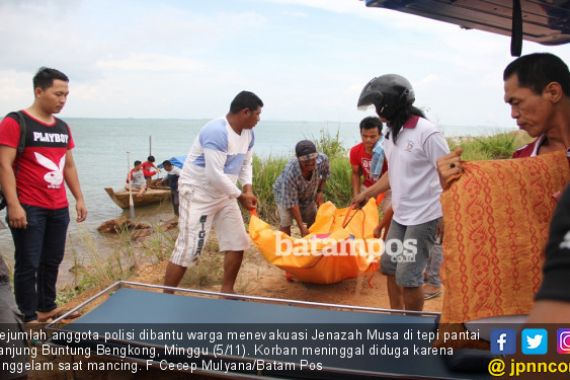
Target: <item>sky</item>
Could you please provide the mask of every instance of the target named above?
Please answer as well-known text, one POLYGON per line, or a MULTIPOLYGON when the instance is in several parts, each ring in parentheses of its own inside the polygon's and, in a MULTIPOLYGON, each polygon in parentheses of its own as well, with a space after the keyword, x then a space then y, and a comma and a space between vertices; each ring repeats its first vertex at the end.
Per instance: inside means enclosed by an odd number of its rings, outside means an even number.
MULTIPOLYGON (((379 8, 368 8, 359 0, 17 0, 0 0, 0 90, 0 113, 27 107, 34 101, 31 79, 40 66, 55 67, 70 76, 70 96, 61 117, 206 119, 225 115, 235 94, 244 89, 255 92, 265 103, 262 120, 357 122, 367 114, 358 110, 356 104, 360 91, 372 77, 395 72, 409 79, 416 93, 416 105, 427 110, 431 120, 443 125, 515 127, 503 98, 502 70, 510 61, 510 37, 474 30, 464 30, 455 25, 379 8)), ((523 54, 544 51, 553 53, 570 63, 570 44, 553 47, 524 41, 523 54)))

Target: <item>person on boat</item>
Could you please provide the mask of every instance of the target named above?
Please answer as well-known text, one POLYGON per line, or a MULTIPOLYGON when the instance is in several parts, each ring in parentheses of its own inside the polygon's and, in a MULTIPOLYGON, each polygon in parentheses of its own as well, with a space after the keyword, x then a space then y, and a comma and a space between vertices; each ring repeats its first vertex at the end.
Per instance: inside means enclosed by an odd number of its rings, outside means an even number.
POLYGON ((33 78, 34 103, 20 113, 21 119, 14 113, 7 115, 0 124, 0 184, 7 202, 7 219, 13 238, 15 250, 14 290, 17 304, 24 316, 24 321, 45 321, 61 313, 56 303, 56 285, 59 266, 64 256, 67 230, 70 219, 64 181, 76 200, 77 222, 83 222, 88 216, 72 152, 74 144, 69 125, 53 115, 63 110, 69 93, 68 77, 58 70, 42 67, 33 78), (26 144, 22 153, 18 152, 23 125, 26 132, 26 144))
POLYGON ((147 181, 145 178, 144 173, 142 168, 142 164, 140 160, 135 160, 133 167, 129 172, 126 180, 127 184, 125 187, 127 191, 132 191, 136 192, 136 197, 142 197, 147 188, 147 181))
POLYGON ((142 168, 145 180, 146 180, 147 186, 149 188, 151 187, 152 181, 152 177, 158 173, 159 171, 158 167, 155 164, 155 157, 151 155, 149 155, 146 161, 142 163, 142 168))
POLYGON ((436 166, 437 159, 450 152, 447 143, 439 129, 426 119, 422 111, 413 106, 415 99, 413 88, 406 78, 391 73, 372 79, 362 90, 358 103, 359 107, 373 105, 379 117, 389 128, 383 146, 389 169, 377 182, 354 198, 353 204, 361 206, 371 197, 392 189, 392 210, 388 210, 387 214, 393 214, 386 240, 402 242, 404 247, 412 242, 415 249, 391 252, 389 243, 386 252, 381 257, 381 270, 386 275, 391 308, 396 309, 414 310, 421 311, 424 305, 423 282, 423 273, 436 238, 436 232, 442 216, 442 211, 439 196, 441 192, 436 166))
POLYGON ((329 159, 325 154, 317 152, 315 144, 308 140, 302 140, 296 144, 295 150, 296 158, 290 160, 276 180, 273 186, 274 197, 277 205, 280 219, 280 231, 291 236, 291 225, 294 218, 300 230, 301 236, 309 234, 308 228, 315 220, 317 209, 324 201, 324 190, 330 171, 329 159))
POLYGON ((175 215, 179 217, 179 202, 178 183, 181 172, 180 168, 173 165, 170 160, 165 160, 162 164, 167 174, 166 178, 161 182, 164 184, 169 186, 171 191, 171 201, 175 215))
MULTIPOLYGON (((531 157, 559 150, 568 150, 570 146, 570 73, 567 65, 558 57, 549 53, 534 53, 517 58, 506 67, 503 74, 504 86, 504 100, 511 106, 511 117, 515 119, 519 128, 527 132, 535 140, 512 153, 513 158, 531 157)), ((440 176, 442 186, 446 188, 463 173, 461 158, 462 149, 460 148, 438 160, 438 172, 440 176)))
MULTIPOLYGON (((260 119, 263 102, 257 95, 248 91, 239 92, 231 103, 229 111, 225 117, 212 120, 202 127, 192 146, 184 164, 178 183, 180 201, 179 234, 165 274, 164 286, 177 287, 188 267, 196 261, 204 248, 211 226, 215 227, 220 250, 225 253, 223 266, 224 270, 222 292, 234 294, 234 285, 242 262, 244 250, 249 247, 249 238, 246 232, 238 202, 246 209, 254 210, 258 204, 252 188, 252 163, 254 140, 253 129, 260 119), (235 184, 239 181, 241 189, 235 184)), ((174 291, 166 289, 167 294, 174 291)))

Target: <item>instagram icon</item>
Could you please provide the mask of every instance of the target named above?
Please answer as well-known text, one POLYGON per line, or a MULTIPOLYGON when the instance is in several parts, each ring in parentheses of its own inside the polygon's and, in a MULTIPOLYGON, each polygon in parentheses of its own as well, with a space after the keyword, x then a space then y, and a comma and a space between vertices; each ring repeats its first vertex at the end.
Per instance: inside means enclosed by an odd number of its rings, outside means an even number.
POLYGON ((557 352, 560 354, 570 354, 570 329, 566 328, 561 328, 557 330, 557 352))

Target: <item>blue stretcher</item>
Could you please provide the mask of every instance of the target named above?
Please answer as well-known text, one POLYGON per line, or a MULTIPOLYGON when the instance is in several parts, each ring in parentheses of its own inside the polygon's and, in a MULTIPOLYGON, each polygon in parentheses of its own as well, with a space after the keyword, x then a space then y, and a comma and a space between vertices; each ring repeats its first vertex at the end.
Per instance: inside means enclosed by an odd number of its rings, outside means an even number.
MULTIPOLYGON (((192 372, 220 376, 258 378, 358 379, 362 378, 451 379, 477 379, 490 378, 484 373, 451 371, 442 355, 402 355, 403 347, 429 351, 433 345, 426 339, 404 339, 406 332, 413 331, 412 335, 433 333, 436 329, 438 315, 434 313, 404 313, 381 309, 274 299, 260 297, 237 296, 233 299, 217 298, 221 293, 184 289, 176 289, 192 296, 159 293, 164 287, 127 282, 118 282, 71 311, 80 310, 92 302, 105 300, 71 324, 59 326, 59 322, 65 315, 48 326, 50 330, 77 333, 99 333, 99 338, 81 340, 81 345, 94 347, 101 344, 111 347, 110 352, 133 353, 114 359, 144 362, 149 360, 159 367, 161 362, 175 363, 180 367, 192 368, 192 372), (115 348, 128 346, 140 349, 121 351, 115 348), (365 354, 355 355, 356 347, 364 348, 365 354), (215 370, 230 367, 229 372, 215 370), (157 349, 150 355, 149 346, 157 349), (399 348, 400 358, 395 357, 399 348), (285 369, 283 363, 290 364, 285 369)), ((64 345, 68 342, 53 340, 51 344, 64 345)))

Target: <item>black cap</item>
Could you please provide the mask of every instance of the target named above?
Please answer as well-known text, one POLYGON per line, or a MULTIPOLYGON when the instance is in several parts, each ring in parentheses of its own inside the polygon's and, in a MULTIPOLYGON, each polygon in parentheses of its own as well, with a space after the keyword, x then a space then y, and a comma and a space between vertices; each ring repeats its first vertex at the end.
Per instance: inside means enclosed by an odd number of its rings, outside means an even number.
POLYGON ((309 154, 318 152, 315 145, 312 141, 308 140, 302 140, 296 144, 295 151, 297 157, 300 157, 309 154))

